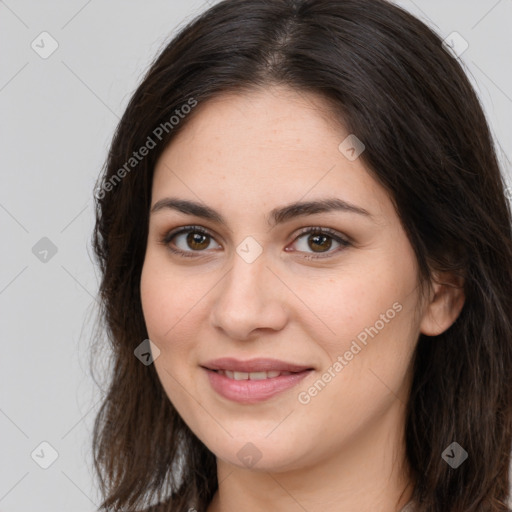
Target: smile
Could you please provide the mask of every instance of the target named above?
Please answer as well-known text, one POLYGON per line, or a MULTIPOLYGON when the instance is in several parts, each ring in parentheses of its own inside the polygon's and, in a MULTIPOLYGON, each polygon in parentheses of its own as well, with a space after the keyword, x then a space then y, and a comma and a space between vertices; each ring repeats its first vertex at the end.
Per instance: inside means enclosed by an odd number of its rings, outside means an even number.
POLYGON ((206 373, 210 387, 219 395, 228 400, 242 404, 253 404, 265 401, 294 387, 314 371, 311 369, 295 372, 271 370, 273 371, 242 372, 226 370, 216 370, 205 368, 201 369, 206 373))
POLYGON ((225 370, 215 370, 218 374, 226 376, 227 378, 239 381, 242 380, 262 380, 274 378, 283 375, 291 375, 293 372, 285 371, 274 371, 244 372, 225 370))

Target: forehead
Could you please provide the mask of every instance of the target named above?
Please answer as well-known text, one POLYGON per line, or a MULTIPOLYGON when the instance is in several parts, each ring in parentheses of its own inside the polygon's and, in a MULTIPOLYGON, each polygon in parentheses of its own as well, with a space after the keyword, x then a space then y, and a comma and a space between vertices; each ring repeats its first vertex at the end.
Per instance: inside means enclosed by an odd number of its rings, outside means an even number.
POLYGON ((337 139, 346 132, 341 120, 335 113, 333 103, 317 94, 297 91, 284 86, 270 86, 266 88, 257 88, 243 91, 223 93, 198 105, 192 112, 185 128, 178 134, 173 143, 192 136, 207 136, 218 144, 221 139, 228 144, 235 142, 239 143, 281 145, 283 149, 300 151, 300 143, 307 149, 307 140, 314 141, 318 137, 325 136, 328 131, 337 139))
POLYGON ((327 193, 341 196, 347 201, 371 203, 373 211, 378 214, 388 199, 384 191, 369 174, 360 158, 350 161, 339 149, 339 145, 349 134, 333 114, 332 107, 328 101, 316 95, 298 92, 282 87, 221 95, 197 106, 183 128, 164 151, 157 162, 153 182, 153 203, 166 194, 183 194, 193 199, 213 198, 218 204, 239 199, 239 205, 277 204, 322 196, 327 193))

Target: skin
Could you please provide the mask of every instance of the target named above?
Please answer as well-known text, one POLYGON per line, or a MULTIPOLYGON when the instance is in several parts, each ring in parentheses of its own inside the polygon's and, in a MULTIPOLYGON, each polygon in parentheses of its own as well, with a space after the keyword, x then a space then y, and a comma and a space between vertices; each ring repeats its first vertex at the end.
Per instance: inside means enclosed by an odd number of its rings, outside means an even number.
MULTIPOLYGON (((319 97, 277 86, 242 94, 225 94, 198 106, 184 128, 162 154, 155 167, 151 205, 167 197, 197 201, 218 211, 226 219, 227 225, 167 208, 152 213, 141 281, 141 297, 148 335, 161 352, 153 363, 167 395, 188 426, 217 457, 219 488, 207 512, 250 511, 395 512, 409 501, 413 487, 404 453, 404 415, 411 379, 411 359, 420 332, 433 336, 446 330, 458 316, 464 300, 460 288, 435 284, 425 297, 419 295, 416 258, 387 193, 367 171, 361 158, 351 161, 337 148, 349 133, 328 117, 328 105, 319 97), (315 371, 296 386, 258 404, 242 404, 225 399, 212 389, 201 363, 224 355, 244 359, 270 357, 314 367, 315 371), (366 328, 374 325, 397 302, 402 308, 362 348, 306 405, 298 400, 298 393, 307 391, 366 328), (267 219, 271 210, 296 201, 316 200, 328 197, 340 198, 368 211, 372 217, 342 210, 295 217, 271 228, 267 219), (175 237, 168 245, 194 254, 190 258, 173 254, 161 240, 174 228, 200 225, 212 235, 197 245, 187 243, 186 233, 175 237), (329 227, 352 242, 346 248, 331 238, 315 242, 315 234, 299 234, 300 228, 329 227), (250 264, 235 251, 248 235, 257 241, 263 252, 250 264), (261 458, 251 467, 236 455, 250 441, 261 458)), ((439 276, 449 283, 450 276, 439 276)))

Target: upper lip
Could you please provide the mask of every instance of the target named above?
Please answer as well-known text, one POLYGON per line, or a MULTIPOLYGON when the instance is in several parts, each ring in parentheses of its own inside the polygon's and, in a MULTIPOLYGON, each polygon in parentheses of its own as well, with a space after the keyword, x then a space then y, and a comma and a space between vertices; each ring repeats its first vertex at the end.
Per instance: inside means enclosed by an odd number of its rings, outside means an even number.
POLYGON ((282 371, 297 372, 313 369, 311 366, 292 363, 275 359, 265 358, 257 358, 244 361, 229 357, 225 357, 205 362, 202 366, 208 369, 215 370, 224 370, 242 372, 282 371))

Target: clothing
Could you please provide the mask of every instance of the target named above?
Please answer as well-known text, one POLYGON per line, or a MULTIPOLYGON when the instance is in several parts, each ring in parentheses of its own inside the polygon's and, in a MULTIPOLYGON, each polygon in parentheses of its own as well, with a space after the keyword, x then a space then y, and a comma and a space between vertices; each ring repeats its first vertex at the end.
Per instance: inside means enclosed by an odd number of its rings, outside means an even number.
POLYGON ((416 508, 413 501, 411 499, 402 509, 401 508, 399 512, 415 512, 415 508, 416 508))

